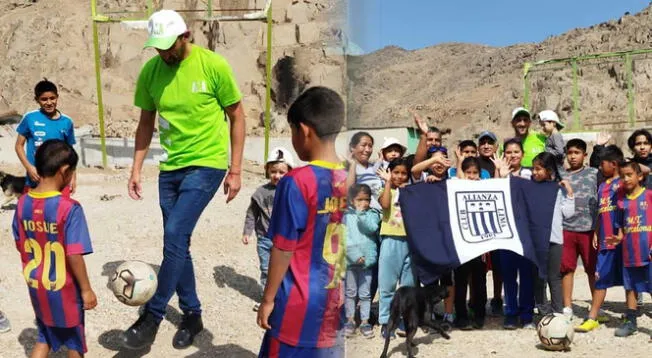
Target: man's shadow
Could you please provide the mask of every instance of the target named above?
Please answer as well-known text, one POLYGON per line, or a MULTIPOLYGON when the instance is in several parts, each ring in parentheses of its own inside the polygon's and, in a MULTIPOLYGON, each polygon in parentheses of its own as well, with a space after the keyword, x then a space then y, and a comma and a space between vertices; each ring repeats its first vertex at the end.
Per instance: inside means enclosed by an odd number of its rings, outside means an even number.
MULTIPOLYGON (((216 346, 212 343, 214 336, 211 332, 206 329, 199 334, 195 338, 193 345, 200 350, 187 357, 214 357, 221 356, 250 358, 248 357, 257 357, 257 355, 235 344, 228 344, 216 346)), ((138 358, 150 353, 153 347, 149 347, 139 350, 130 350, 123 347, 122 344, 123 330, 114 329, 102 333, 98 339, 100 344, 106 349, 117 352, 113 358, 138 358)), ((173 307, 168 305, 166 309, 166 314, 165 319, 178 328, 182 320, 182 313, 173 307)), ((113 275, 117 267, 126 261, 115 261, 104 264, 103 268, 102 275, 107 277, 107 287, 109 287, 109 280, 113 275)), ((150 264, 157 274, 157 276, 160 269, 160 265, 150 264)), ((140 306, 139 314, 143 314, 144 306, 140 306)), ((155 341, 153 346, 157 344, 170 344, 155 341)))
POLYGON ((214 280, 218 287, 222 288, 226 286, 234 289, 244 296, 249 298, 257 303, 261 299, 262 293, 258 281, 250 277, 238 273, 231 267, 221 265, 214 268, 214 280))
MULTIPOLYGON (((239 357, 246 358, 257 357, 256 354, 236 344, 226 344, 218 346, 213 344, 214 336, 209 330, 205 329, 195 337, 193 344, 199 351, 185 356, 194 358, 205 357, 239 357)), ((141 350, 128 350, 122 346, 122 330, 114 329, 101 334, 99 338, 99 343, 106 349, 117 352, 113 357, 116 358, 139 358, 151 352, 153 346, 156 351, 156 345, 164 345, 169 346, 171 342, 163 342, 159 336, 152 346, 141 350)), ((167 306, 166 319, 178 327, 181 321, 182 314, 177 310, 171 306, 167 306)))

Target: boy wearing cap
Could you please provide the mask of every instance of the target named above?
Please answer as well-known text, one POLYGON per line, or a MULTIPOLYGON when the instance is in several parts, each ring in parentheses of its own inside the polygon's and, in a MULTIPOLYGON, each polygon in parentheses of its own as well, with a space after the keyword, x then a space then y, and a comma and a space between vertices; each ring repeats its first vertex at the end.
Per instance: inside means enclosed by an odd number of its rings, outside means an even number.
MULTIPOLYGON (((271 217, 276 187, 281 178, 291 170, 294 166, 292 156, 288 150, 281 147, 276 147, 270 153, 265 168, 265 175, 269 182, 259 187, 252 196, 250 204, 247 210, 243 232, 242 241, 246 246, 249 242, 251 233, 255 231, 257 239, 257 252, 259 259, 261 275, 260 273, 260 279, 261 293, 264 288, 267 280, 270 252, 273 245, 272 240, 266 236, 269 226, 269 222, 271 217)), ((260 303, 256 303, 253 310, 257 311, 260 303)))
POLYGON ((228 203, 237 195, 241 184, 241 171, 245 132, 244 110, 241 104, 241 94, 228 62, 218 54, 190 43, 190 34, 184 21, 178 13, 170 10, 161 10, 151 15, 148 25, 149 37, 144 48, 154 47, 158 53, 143 66, 137 81, 134 103, 141 111, 135 142, 134 160, 128 186, 129 196, 135 200, 142 200, 141 169, 151 141, 158 111, 158 128, 161 146, 164 152, 160 161, 159 188, 159 200, 163 218, 163 258, 158 277, 158 286, 155 294, 145 307, 143 314, 125 333, 123 339, 124 346, 131 349, 143 349, 153 343, 171 297, 176 292, 179 298, 179 305, 184 315, 172 343, 178 350, 192 345, 195 336, 203 330, 201 304, 196 291, 194 270, 190 250, 192 232, 203 211, 214 196, 223 180, 228 203), (229 141, 231 145, 231 161, 229 161, 229 141))
POLYGON ((539 120, 541 124, 543 132, 547 137, 545 144, 545 151, 555 156, 559 168, 563 167, 564 151, 565 144, 562 136, 560 132, 564 127, 556 113, 551 110, 545 110, 539 113, 539 120))
POLYGON ((485 170, 489 173, 491 178, 495 177, 495 171, 496 167, 492 160, 493 157, 497 150, 497 138, 495 134, 489 131, 483 131, 478 138, 478 158, 480 162, 481 168, 485 170))
POLYGON ((525 167, 532 167, 532 160, 540 153, 545 151, 546 136, 534 131, 530 131, 531 119, 531 114, 526 108, 518 107, 512 111, 512 125, 515 131, 515 138, 520 140, 523 148, 523 157, 520 164, 525 167))

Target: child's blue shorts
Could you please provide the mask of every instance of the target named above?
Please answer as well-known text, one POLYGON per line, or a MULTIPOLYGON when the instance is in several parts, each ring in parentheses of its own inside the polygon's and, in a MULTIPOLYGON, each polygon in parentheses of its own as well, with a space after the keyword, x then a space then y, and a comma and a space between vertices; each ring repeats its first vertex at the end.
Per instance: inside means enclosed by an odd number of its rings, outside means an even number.
POLYGON ((271 336, 268 330, 264 336, 261 348, 259 354, 259 358, 345 358, 345 350, 343 341, 339 340, 335 346, 328 348, 319 348, 297 347, 286 344, 271 336))
POLYGON ((66 346, 70 350, 74 350, 83 354, 87 352, 87 348, 86 343, 83 324, 74 327, 66 328, 45 326, 41 320, 37 318, 38 337, 37 342, 47 344, 56 353, 62 346, 66 346))
POLYGON ((595 285, 595 289, 607 289, 611 287, 619 286, 623 286, 623 269, 622 246, 617 244, 616 248, 609 250, 602 250, 598 252, 596 268, 596 272, 598 275, 595 285))
POLYGON ((648 265, 640 267, 625 267, 623 272, 624 288, 627 290, 632 290, 638 292, 645 292, 652 293, 652 264, 648 264, 648 265))

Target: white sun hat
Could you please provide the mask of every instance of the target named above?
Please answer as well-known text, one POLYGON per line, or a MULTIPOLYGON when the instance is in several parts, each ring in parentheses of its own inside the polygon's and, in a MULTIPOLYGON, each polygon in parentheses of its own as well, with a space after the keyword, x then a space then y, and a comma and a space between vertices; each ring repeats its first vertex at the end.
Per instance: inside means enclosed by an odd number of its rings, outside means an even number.
POLYGON ((384 137, 384 141, 381 147, 381 151, 382 151, 393 145, 397 145, 401 147, 404 154, 407 150, 407 147, 406 147, 399 142, 399 140, 393 137, 384 137))
POLYGON ((294 168, 295 166, 292 155, 290 151, 283 147, 276 147, 271 149, 268 155, 268 158, 266 164, 273 163, 282 162, 287 164, 290 168, 294 168))
POLYGON ((561 122, 558 116, 554 111, 550 110, 545 110, 541 112, 538 115, 540 122, 544 122, 548 121, 556 123, 557 128, 560 130, 564 128, 564 124, 562 123, 561 122))

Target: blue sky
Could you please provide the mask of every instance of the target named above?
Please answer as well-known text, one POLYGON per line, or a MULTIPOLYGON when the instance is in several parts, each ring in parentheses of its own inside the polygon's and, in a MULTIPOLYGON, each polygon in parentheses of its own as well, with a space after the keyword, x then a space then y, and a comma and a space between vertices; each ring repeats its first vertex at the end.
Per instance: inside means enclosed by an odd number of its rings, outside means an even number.
POLYGON ((628 11, 633 14, 645 8, 649 2, 644 0, 450 0, 348 0, 349 38, 366 52, 371 52, 389 45, 395 45, 408 49, 415 49, 447 42, 463 42, 499 46, 506 46, 523 42, 539 42, 551 35, 557 35, 577 27, 585 27, 609 20, 618 18, 628 11))

